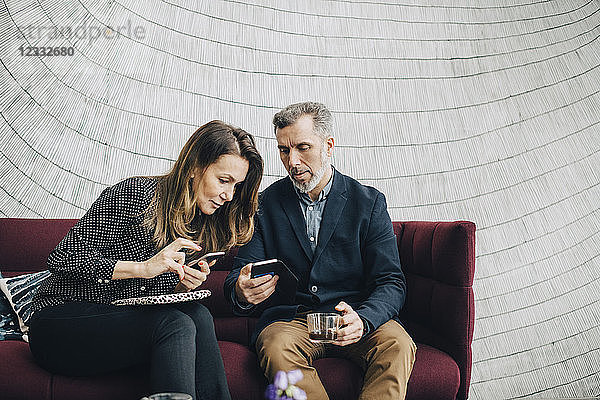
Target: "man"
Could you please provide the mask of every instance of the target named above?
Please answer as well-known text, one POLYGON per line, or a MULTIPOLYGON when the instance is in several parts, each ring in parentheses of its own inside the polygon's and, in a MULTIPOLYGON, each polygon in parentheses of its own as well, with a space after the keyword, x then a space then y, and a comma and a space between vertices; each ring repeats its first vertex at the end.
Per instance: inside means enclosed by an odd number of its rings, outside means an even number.
POLYGON ((384 195, 373 188, 364 186, 334 169, 330 162, 334 144, 331 114, 323 104, 308 102, 288 106, 276 114, 273 120, 280 157, 289 175, 271 185, 261 194, 254 235, 251 241, 240 249, 233 268, 225 282, 226 297, 232 301, 235 312, 240 315, 261 314, 252 340, 255 344, 260 364, 267 378, 272 382, 277 371, 300 369, 304 377, 298 384, 311 400, 329 399, 311 362, 330 354, 341 355, 354 361, 366 371, 360 399, 404 399, 417 348, 398 320, 398 314, 405 300, 405 280, 400 265, 396 242, 384 195), (342 327, 334 344, 312 343, 308 337, 306 314, 311 311, 331 312, 341 313, 342 327), (299 279, 293 302, 290 294, 278 289, 278 275, 251 278, 252 262, 274 258, 281 259, 299 279))

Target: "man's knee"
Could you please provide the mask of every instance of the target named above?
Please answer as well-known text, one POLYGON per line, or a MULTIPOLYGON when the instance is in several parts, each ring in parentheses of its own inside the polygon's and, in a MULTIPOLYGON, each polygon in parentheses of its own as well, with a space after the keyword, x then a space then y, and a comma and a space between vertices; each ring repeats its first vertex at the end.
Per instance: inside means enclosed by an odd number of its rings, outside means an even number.
POLYGON ((301 358, 306 359, 305 351, 303 351, 300 345, 301 339, 298 335, 298 332, 286 325, 286 322, 277 322, 271 324, 262 330, 257 339, 256 348, 259 359, 263 360, 268 359, 272 362, 283 363, 301 358))
POLYGON ((412 339, 400 324, 393 320, 391 320, 379 328, 374 334, 374 348, 379 355, 385 356, 389 354, 394 355, 392 359, 395 359, 399 361, 408 361, 412 364, 414 362, 416 353, 416 346, 412 339))
POLYGON ((271 353, 280 351, 294 342, 294 336, 282 328, 281 323, 272 323, 262 330, 257 339, 256 345, 257 351, 263 350, 271 353))

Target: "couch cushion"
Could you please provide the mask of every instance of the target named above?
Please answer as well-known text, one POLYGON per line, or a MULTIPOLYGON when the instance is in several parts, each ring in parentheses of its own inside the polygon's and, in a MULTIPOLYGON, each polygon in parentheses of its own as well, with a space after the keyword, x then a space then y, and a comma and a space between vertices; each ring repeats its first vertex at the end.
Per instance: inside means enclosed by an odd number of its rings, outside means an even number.
MULTIPOLYGON (((146 368, 138 368, 125 371, 118 374, 113 374, 92 378, 75 378, 55 375, 53 389, 54 398, 63 400, 92 399, 102 400, 106 399, 123 400, 139 399, 148 393, 149 385, 146 368)), ((233 398, 237 398, 263 400, 266 381, 259 368, 256 356, 245 346, 235 343, 224 341, 219 341, 219 345, 224 362, 229 387, 233 398)))
POLYGON ((18 317, 19 327, 23 334, 23 339, 27 341, 27 336, 29 321, 32 315, 31 307, 33 297, 39 286, 51 273, 47 270, 30 274, 26 274, 15 277, 0 279, 0 288, 8 300, 11 306, 18 317))
POLYGON ((148 368, 138 367, 115 373, 93 377, 71 377, 59 375, 54 375, 52 388, 53 394, 53 399, 68 400, 104 400, 108 399, 115 400, 138 400, 148 394, 149 383, 148 378, 148 368))
POLYGON ((218 340, 234 342, 247 346, 249 345, 249 340, 257 321, 253 318, 243 317, 228 317, 226 318, 215 318, 214 320, 216 336, 217 336, 218 340))
POLYGON ((353 400, 358 398, 363 381, 363 374, 361 368, 356 364, 348 360, 339 358, 324 358, 315 361, 314 365, 325 388, 331 399, 344 400, 353 400))
POLYGON ((202 303, 208 307, 214 317, 232 317, 233 315, 230 303, 225 299, 223 286, 225 279, 229 271, 212 270, 207 279, 200 287, 200 289, 208 289, 213 294, 202 303))
POLYGON ((460 384, 460 372, 457 363, 447 354, 428 345, 417 343, 417 350, 416 359, 408 386, 407 395, 407 399, 432 400, 455 400, 460 384))
POLYGON ((255 353, 251 352, 246 346, 236 343, 223 341, 219 341, 220 348, 227 375, 227 379, 231 395, 233 399, 264 400, 264 393, 267 383, 258 365, 258 361, 255 353))
MULTIPOLYGON (((235 343, 219 341, 231 394, 233 399, 249 399, 263 400, 267 381, 264 377, 258 363, 256 355, 245 346, 235 343)), ((314 366, 320 374, 324 386, 330 395, 330 399, 347 400, 355 400, 358 396, 362 383, 362 371, 357 365, 348 360, 336 358, 326 358, 315 361, 314 366)))
POLYGON ((5 400, 37 399, 42 400, 51 399, 51 388, 52 378, 50 374, 35 364, 27 343, 20 341, 0 341, 0 397, 5 400))
MULTIPOLYGON (((19 327, 19 323, 18 318, 14 311, 14 310, 9 301, 6 297, 3 292, 0 292, 0 340, 22 340, 22 333, 19 327)), ((0 272, 0 279, 4 278, 0 272)))

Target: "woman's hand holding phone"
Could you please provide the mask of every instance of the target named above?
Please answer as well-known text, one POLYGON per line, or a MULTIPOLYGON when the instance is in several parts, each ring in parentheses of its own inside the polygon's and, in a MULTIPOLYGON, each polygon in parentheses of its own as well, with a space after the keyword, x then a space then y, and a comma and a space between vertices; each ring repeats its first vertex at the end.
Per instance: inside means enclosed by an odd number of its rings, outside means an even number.
POLYGON ((186 249, 197 251, 201 251, 201 247, 197 244, 190 240, 182 238, 178 238, 165 247, 155 255, 143 263, 142 271, 139 277, 148 278, 152 278, 165 272, 171 271, 177 273, 182 281, 186 275, 183 267, 185 260, 185 253, 179 250, 186 249))
POLYGON ((198 266, 195 268, 201 268, 197 265, 203 260, 207 262, 211 263, 211 267, 216 262, 218 258, 222 257, 226 253, 223 251, 207 253, 199 257, 195 254, 191 253, 186 256, 185 265, 189 267, 194 266, 198 266))
POLYGON ((209 263, 205 260, 201 260, 193 267, 188 266, 184 265, 185 276, 178 284, 175 289, 175 292, 186 292, 197 289, 208 277, 210 273, 210 267, 214 265, 217 260, 215 259, 209 263))
POLYGON ((200 286, 207 278, 210 273, 210 268, 217 262, 218 258, 224 255, 226 252, 219 252, 207 253, 198 258, 193 254, 188 254, 184 267, 185 275, 179 284, 175 287, 175 292, 184 292, 194 290, 200 286))

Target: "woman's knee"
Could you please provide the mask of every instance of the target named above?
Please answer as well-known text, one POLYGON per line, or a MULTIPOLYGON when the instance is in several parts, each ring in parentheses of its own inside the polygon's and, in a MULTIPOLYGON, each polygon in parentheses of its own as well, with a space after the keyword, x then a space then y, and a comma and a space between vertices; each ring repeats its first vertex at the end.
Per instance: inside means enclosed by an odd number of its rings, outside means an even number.
POLYGON ((169 309, 162 312, 158 313, 154 332, 155 341, 163 340, 167 337, 176 336, 182 336, 192 338, 194 338, 196 334, 196 326, 191 317, 186 314, 175 309, 169 309))
POLYGON ((209 310, 203 304, 197 303, 188 303, 181 306, 179 310, 188 315, 194 323, 198 330, 202 329, 203 330, 207 329, 214 330, 214 324, 213 317, 209 310))

